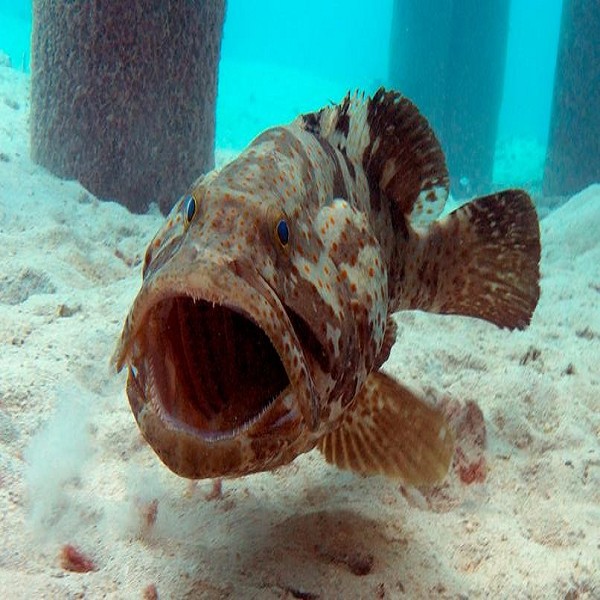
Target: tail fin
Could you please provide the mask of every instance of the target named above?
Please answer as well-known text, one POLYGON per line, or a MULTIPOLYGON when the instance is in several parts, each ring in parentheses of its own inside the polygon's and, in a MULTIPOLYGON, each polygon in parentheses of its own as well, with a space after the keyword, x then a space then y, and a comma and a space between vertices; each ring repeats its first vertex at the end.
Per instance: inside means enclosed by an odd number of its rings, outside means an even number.
POLYGON ((540 239, 539 224, 534 206, 529 196, 522 190, 509 190, 480 198, 460 208, 435 223, 423 234, 412 232, 408 248, 398 260, 403 260, 402 277, 395 281, 392 295, 398 304, 396 309, 418 309, 445 314, 457 314, 484 319, 502 327, 523 329, 528 325, 539 298, 539 281, 540 239))

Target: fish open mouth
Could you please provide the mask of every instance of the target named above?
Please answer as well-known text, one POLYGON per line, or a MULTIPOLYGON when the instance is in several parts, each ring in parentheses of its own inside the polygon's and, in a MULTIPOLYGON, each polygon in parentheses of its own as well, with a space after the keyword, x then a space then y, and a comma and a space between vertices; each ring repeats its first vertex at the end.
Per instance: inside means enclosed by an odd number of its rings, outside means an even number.
POLYGON ((289 377, 278 353, 268 336, 249 316, 229 307, 184 295, 164 298, 150 309, 145 326, 138 332, 136 353, 142 360, 132 360, 132 373, 145 390, 144 395, 162 419, 171 422, 175 427, 187 429, 208 440, 228 437, 252 425, 290 385, 289 377))

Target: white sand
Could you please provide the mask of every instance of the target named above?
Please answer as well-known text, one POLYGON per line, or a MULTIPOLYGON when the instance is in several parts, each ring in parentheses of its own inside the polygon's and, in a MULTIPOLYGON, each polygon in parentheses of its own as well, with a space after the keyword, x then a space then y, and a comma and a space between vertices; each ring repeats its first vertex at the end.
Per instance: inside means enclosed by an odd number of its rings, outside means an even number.
POLYGON ((122 206, 97 201, 75 183, 62 182, 31 163, 28 154, 28 79, 1 67, 0 71, 0 598, 141 598, 145 587, 154 584, 160 598, 458 598, 600 598, 600 185, 587 189, 543 221, 542 297, 529 330, 512 334, 476 320, 407 313, 398 316, 400 336, 386 369, 431 397, 477 402, 485 415, 488 442, 485 457, 489 470, 484 483, 461 484, 453 472, 449 483, 426 500, 382 478, 359 478, 327 466, 314 452, 275 472, 224 482, 222 499, 206 500, 212 483, 190 484, 167 471, 141 439, 124 394, 124 376, 111 373, 107 364, 127 311, 140 285, 140 258, 161 220, 160 215, 132 216, 122 206), (82 574, 63 571, 57 555, 67 542, 91 556, 98 570, 82 574), (143 521, 155 500, 158 514, 153 527, 143 521))

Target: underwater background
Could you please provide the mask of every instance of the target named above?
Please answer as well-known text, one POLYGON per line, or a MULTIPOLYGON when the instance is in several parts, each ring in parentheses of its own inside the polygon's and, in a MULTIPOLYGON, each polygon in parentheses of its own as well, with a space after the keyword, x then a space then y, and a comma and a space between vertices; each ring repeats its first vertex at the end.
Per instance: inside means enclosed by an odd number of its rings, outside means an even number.
MULTIPOLYGON (((233 0, 228 2, 222 40, 218 90, 216 149, 240 151, 260 132, 273 124, 289 122, 299 114, 342 98, 348 90, 360 89, 371 93, 381 85, 390 85, 389 77, 393 0, 376 0, 367 7, 359 0, 321 2, 309 0, 300 6, 290 2, 233 0)), ((540 189, 549 127, 562 0, 519 0, 510 3, 509 26, 506 47, 506 62, 497 135, 497 156, 494 179, 503 186, 527 183, 540 189)), ((2 0, 0 4, 0 48, 10 59, 13 68, 30 72, 31 2, 2 0)), ((466 24, 464 35, 469 36, 469 28, 477 24, 466 24)))
MULTIPOLYGON (((100 198, 73 178, 58 177, 31 159, 31 1, 0 0, 0 598, 7 598, 287 598, 555 598, 563 600, 600 599, 600 171, 567 192, 544 193, 556 76, 565 76, 558 63, 564 7, 586 9, 600 21, 598 0, 491 0, 486 5, 508 10, 506 41, 501 88, 490 190, 521 186, 532 195, 539 215, 542 242, 541 297, 529 328, 512 332, 475 319, 405 311, 394 315, 399 337, 383 369, 432 402, 454 407, 463 463, 453 466, 446 482, 427 492, 378 477, 359 477, 330 466, 314 451, 274 471, 221 482, 181 480, 165 468, 140 435, 125 395, 125 377, 108 366, 125 318, 140 285, 145 249, 165 220, 156 202, 136 214, 117 202, 100 198)), ((342 99, 348 90, 393 86, 396 7, 429 7, 429 2, 336 0, 295 2, 231 0, 227 3, 219 61, 214 164, 221 168, 263 130, 342 99)), ((589 144, 579 162, 586 166, 598 164, 600 89, 600 31, 592 28, 585 36, 596 52, 588 71, 588 124, 569 126, 569 137, 589 144)), ((455 1, 453 17, 457 43, 491 31, 489 22, 483 27, 455 1)), ((451 173, 455 186, 449 208, 467 199, 475 182, 461 171, 451 173)), ((414 70, 425 84, 438 76, 415 62, 414 70)))

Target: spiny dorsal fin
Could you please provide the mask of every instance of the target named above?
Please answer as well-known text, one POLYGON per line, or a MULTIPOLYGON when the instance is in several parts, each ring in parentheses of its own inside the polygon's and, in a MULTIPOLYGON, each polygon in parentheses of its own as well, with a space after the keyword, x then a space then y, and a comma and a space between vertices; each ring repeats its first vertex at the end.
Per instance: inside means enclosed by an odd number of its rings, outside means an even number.
POLYGON ((360 93, 348 94, 340 104, 326 107, 317 112, 303 115, 299 118, 299 123, 305 130, 325 138, 357 164, 361 164, 368 178, 374 209, 378 206, 384 196, 392 202, 392 214, 397 224, 402 216, 408 219, 413 227, 427 225, 438 217, 442 210, 448 195, 448 174, 442 149, 426 119, 412 102, 397 92, 381 88, 369 99, 360 93))

